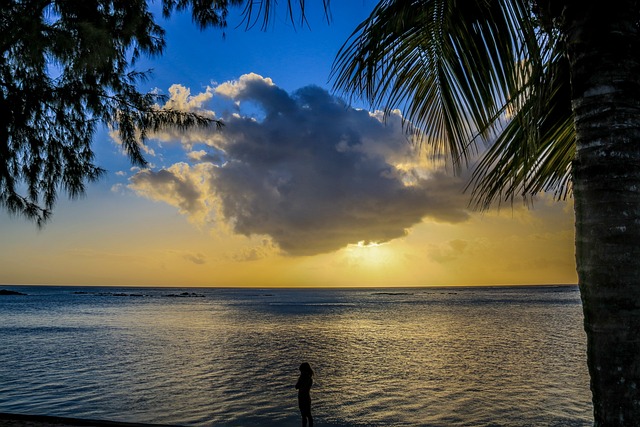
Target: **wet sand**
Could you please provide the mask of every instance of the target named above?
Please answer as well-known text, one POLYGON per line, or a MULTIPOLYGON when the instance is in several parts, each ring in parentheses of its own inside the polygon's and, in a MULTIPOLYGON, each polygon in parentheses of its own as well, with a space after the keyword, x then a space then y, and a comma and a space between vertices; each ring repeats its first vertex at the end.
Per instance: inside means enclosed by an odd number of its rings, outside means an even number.
POLYGON ((0 413, 0 427, 179 427, 177 426, 172 426, 153 424, 132 423, 101 420, 95 420, 61 417, 34 415, 14 414, 0 413))

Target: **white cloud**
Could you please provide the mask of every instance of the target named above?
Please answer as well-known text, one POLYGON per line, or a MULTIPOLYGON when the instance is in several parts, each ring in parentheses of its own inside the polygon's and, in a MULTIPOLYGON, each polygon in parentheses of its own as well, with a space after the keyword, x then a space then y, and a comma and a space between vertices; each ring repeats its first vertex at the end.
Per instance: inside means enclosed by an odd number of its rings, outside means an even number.
POLYGON ((213 221, 215 214, 213 199, 213 194, 208 178, 212 165, 207 163, 201 163, 192 167, 185 163, 177 163, 166 169, 155 171, 148 169, 143 169, 130 178, 129 188, 133 190, 138 194, 150 199, 164 202, 178 208, 180 213, 187 215, 194 222, 201 224, 213 221))
POLYGON ((216 93, 231 99, 237 100, 242 98, 242 94, 246 92, 249 87, 254 84, 270 86, 271 87, 275 87, 272 79, 263 77, 255 73, 250 73, 242 76, 236 81, 226 82, 217 86, 215 89, 216 93))
POLYGON ((205 91, 194 96, 191 95, 190 89, 178 84, 174 84, 169 89, 169 99, 163 107, 182 111, 195 112, 201 112, 206 111, 202 106, 214 96, 214 89, 208 86, 205 91))

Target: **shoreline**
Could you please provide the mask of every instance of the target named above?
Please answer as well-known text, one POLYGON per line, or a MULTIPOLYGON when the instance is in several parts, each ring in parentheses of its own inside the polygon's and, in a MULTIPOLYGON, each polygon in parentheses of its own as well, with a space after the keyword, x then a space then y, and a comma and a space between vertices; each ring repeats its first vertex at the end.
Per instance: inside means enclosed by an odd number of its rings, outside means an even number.
POLYGON ((124 422, 75 418, 53 416, 4 413, 0 413, 0 427, 182 427, 175 425, 154 424, 140 423, 124 422))

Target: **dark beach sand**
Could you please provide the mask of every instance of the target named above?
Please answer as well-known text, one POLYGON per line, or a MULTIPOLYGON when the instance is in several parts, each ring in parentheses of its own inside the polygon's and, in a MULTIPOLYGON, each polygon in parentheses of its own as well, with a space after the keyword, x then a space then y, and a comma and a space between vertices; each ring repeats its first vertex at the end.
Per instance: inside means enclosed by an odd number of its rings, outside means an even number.
POLYGON ((173 427, 164 425, 135 423, 118 422, 102 420, 95 420, 47 416, 15 414, 0 413, 0 427, 173 427))

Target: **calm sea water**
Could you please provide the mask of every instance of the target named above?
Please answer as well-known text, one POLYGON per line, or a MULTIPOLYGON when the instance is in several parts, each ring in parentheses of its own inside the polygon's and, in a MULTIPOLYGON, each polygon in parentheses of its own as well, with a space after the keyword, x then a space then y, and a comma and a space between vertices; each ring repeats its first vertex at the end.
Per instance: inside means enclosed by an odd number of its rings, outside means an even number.
POLYGON ((308 360, 317 374, 311 397, 317 426, 589 426, 592 412, 579 295, 576 287, 311 290, 92 288, 0 286, 29 294, 25 296, 0 296, 0 412, 21 413, 198 426, 299 426, 295 385, 300 362, 308 360))

